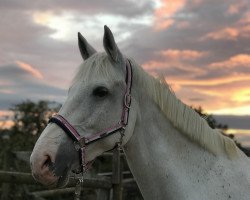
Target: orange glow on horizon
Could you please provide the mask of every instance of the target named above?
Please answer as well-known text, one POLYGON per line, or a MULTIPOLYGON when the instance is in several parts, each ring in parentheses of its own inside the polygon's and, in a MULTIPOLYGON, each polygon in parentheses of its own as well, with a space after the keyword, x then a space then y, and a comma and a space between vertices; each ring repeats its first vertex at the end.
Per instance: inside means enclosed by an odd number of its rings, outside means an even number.
POLYGON ((238 135, 236 134, 250 135, 250 130, 244 129, 231 129, 229 128, 226 132, 226 134, 231 134, 238 135))
POLYGON ((0 129, 5 129, 5 128, 7 129, 11 127, 12 125, 13 127, 13 122, 11 120, 10 121, 8 117, 12 116, 13 114, 13 112, 11 111, 3 110, 1 111, 0 109, 0 120, 1 118, 0 123, 0 129))
POLYGON ((222 114, 234 114, 238 115, 243 114, 250 114, 250 109, 248 103, 250 100, 250 87, 248 83, 250 82, 250 75, 247 73, 243 73, 244 69, 248 69, 250 65, 250 54, 240 54, 233 56, 227 60, 212 63, 204 67, 191 66, 190 62, 205 56, 209 56, 209 52, 203 52, 188 50, 169 49, 157 53, 158 55, 162 55, 164 59, 160 61, 154 60, 149 61, 143 65, 143 68, 155 76, 162 71, 166 73, 166 77, 165 78, 167 82, 184 102, 189 105, 198 105, 202 106, 211 113, 222 114), (211 70, 211 73, 216 73, 216 69, 230 69, 232 73, 223 75, 200 79, 194 78, 197 76, 203 76, 211 70), (182 70, 188 73, 181 75, 167 75, 167 71, 172 69, 171 68, 182 70))
POLYGON ((0 129, 8 129, 14 125, 13 121, 9 120, 5 121, 0 121, 0 129))
POLYGON ((241 106, 233 107, 229 105, 228 107, 212 109, 207 108, 206 111, 209 113, 221 115, 236 115, 240 116, 243 115, 250 115, 250 107, 249 105, 243 106, 241 106))
POLYGON ((246 102, 250 102, 250 88, 245 88, 247 89, 242 89, 238 91, 235 91, 237 92, 233 95, 232 100, 236 101, 240 103, 246 102))

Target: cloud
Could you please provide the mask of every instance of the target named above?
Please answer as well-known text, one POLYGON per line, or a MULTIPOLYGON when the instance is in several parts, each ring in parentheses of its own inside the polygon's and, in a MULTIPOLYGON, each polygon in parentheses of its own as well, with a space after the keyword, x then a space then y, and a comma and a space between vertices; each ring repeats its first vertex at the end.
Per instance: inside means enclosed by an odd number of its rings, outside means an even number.
POLYGON ((61 102, 66 96, 66 91, 48 84, 44 79, 41 79, 42 75, 38 70, 36 70, 30 65, 26 63, 20 61, 17 63, 2 65, 0 67, 0 78, 1 82, 0 87, 0 109, 6 110, 12 105, 28 99, 36 101, 41 99, 56 100, 61 102))
POLYGON ((16 61, 16 64, 25 71, 29 73, 36 78, 41 79, 43 79, 43 76, 40 71, 36 69, 30 65, 26 63, 20 61, 16 61))
POLYGON ((192 50, 181 50, 173 49, 170 49, 163 51, 160 53, 168 59, 177 60, 195 60, 202 57, 206 55, 206 52, 200 52, 192 50))
POLYGON ((168 78, 169 81, 173 81, 174 82, 182 85, 193 86, 214 86, 219 87, 219 85, 221 85, 235 82, 242 81, 248 81, 250 80, 250 76, 248 75, 249 76, 245 76, 225 77, 213 78, 201 80, 192 80, 186 79, 186 80, 181 77, 178 79, 176 79, 176 76, 174 79, 170 78, 168 78))
POLYGON ((127 29, 136 31, 142 27, 147 26, 151 23, 150 18, 154 6, 153 2, 140 1, 136 2, 128 1, 111 1, 105 2, 96 0, 91 2, 87 1, 70 1, 39 1, 35 3, 28 1, 4 1, 0 1, 0 9, 2 18, 6 20, 0 20, 0 26, 5 28, 0 31, 1 44, 0 53, 0 64, 12 63, 18 60, 24 60, 28 63, 32 63, 44 76, 45 80, 63 88, 68 87, 76 69, 82 61, 81 57, 78 51, 77 42, 77 32, 80 31, 97 50, 103 51, 101 40, 103 36, 103 28, 104 24, 108 24, 113 30, 120 47, 124 47, 122 41, 129 38, 132 32, 127 29))
MULTIPOLYGON (((248 69, 250 65, 250 54, 240 54, 232 57, 225 61, 212 63, 209 66, 209 67, 214 69, 215 68, 221 68, 225 69, 225 68, 229 69, 232 68, 236 68, 236 70, 240 68, 246 68, 248 69)), ((249 72, 250 74, 250 71, 249 72)))
POLYGON ((238 14, 244 10, 247 9, 248 5, 249 2, 246 0, 238 0, 237 2, 233 2, 230 4, 229 5, 227 10, 227 14, 232 15, 238 14))
POLYGON ((229 40, 234 40, 238 37, 240 32, 235 28, 227 27, 229 28, 224 28, 224 29, 209 33, 203 37, 202 38, 202 39, 206 39, 221 40, 221 39, 226 40, 224 39, 229 40))
POLYGON ((175 15, 179 11, 185 6, 186 2, 186 0, 178 0, 172 1, 166 0, 162 0, 160 5, 155 11, 155 24, 154 26, 155 30, 159 30, 166 29, 170 26, 174 24, 175 20, 174 21, 175 15))
POLYGON ((166 56, 163 60, 159 61, 161 59, 145 63, 144 68, 154 74, 154 72, 165 75, 167 81, 172 87, 176 93, 176 95, 189 105, 201 105, 208 111, 212 113, 222 113, 227 114, 231 113, 240 114, 249 114, 250 93, 249 86, 250 77, 249 62, 249 54, 241 54, 233 56, 225 60, 218 62, 213 62, 207 65, 199 67, 195 65, 196 61, 205 57, 210 56, 210 53, 203 53, 183 50, 181 51, 166 51, 166 56))
POLYGON ((190 105, 200 105, 210 112, 229 114, 235 113, 240 114, 249 112, 249 85, 250 81, 249 68, 249 36, 250 14, 247 0, 235 0, 213 2, 208 0, 187 0, 169 1, 165 0, 151 1, 133 1, 129 0, 121 1, 112 0, 108 1, 97 0, 85 1, 48 0, 32 2, 27 0, 21 1, 15 0, 11 1, 3 0, 0 4, 0 10, 2 18, 0 22, 1 29, 0 34, 1 45, 0 50, 0 108, 7 108, 10 104, 22 99, 30 98, 37 99, 45 98, 60 100, 66 96, 66 90, 77 68, 82 61, 78 51, 76 34, 79 30, 98 51, 102 51, 103 24, 109 25, 113 32, 120 49, 126 55, 132 57, 150 73, 163 75, 179 97, 186 103, 190 105))
POLYGON ((200 39, 203 40, 209 39, 216 40, 237 40, 240 38, 244 38, 249 39, 250 37, 250 13, 248 9, 247 10, 248 5, 248 1, 244 0, 239 0, 241 1, 237 1, 237 3, 233 3, 229 6, 227 11, 226 12, 226 16, 229 15, 229 19, 233 16, 237 16, 239 17, 235 17, 235 21, 233 21, 229 24, 228 25, 226 24, 220 28, 217 29, 207 33, 200 39))
POLYGON ((202 39, 202 40, 206 39, 221 40, 235 40, 240 37, 250 38, 250 27, 248 24, 247 26, 235 27, 227 27, 220 30, 218 30, 214 32, 209 33, 200 39, 202 39))
POLYGON ((30 80, 35 81, 38 79, 43 79, 43 75, 42 74, 39 70, 34 68, 34 67, 29 64, 22 61, 16 61, 13 63, 0 65, 0 73, 1 81, 5 81, 9 83, 11 82, 18 81, 25 81, 23 82, 30 80), (15 79, 12 78, 14 77, 15 79))
POLYGON ((201 52, 193 50, 185 49, 186 50, 172 49, 166 49, 156 53, 154 54, 158 56, 155 60, 151 60, 143 64, 144 69, 145 69, 151 72, 155 72, 168 75, 168 76, 181 75, 183 71, 183 73, 185 73, 189 72, 193 74, 194 72, 197 73, 203 73, 203 70, 191 64, 195 61, 208 55, 208 52, 201 52))
POLYGON ((89 1, 85 0, 83 1, 73 0, 69 1, 65 0, 56 0, 52 1, 48 0, 39 1, 35 3, 28 1, 30 0, 25 0, 21 1, 15 0, 10 1, 6 0, 2 0, 0 3, 0 8, 3 10, 7 10, 24 11, 22 10, 31 11, 51 11, 55 13, 60 13, 63 11, 73 12, 77 12, 77 14, 94 15, 98 13, 108 13, 112 14, 128 16, 129 17, 133 17, 152 11, 154 5, 153 1, 138 1, 136 2, 128 0, 122 1, 111 0, 109 1, 95 0, 89 1))
MULTIPOLYGON (((186 50, 172 49, 167 49, 159 52, 155 52, 155 56, 156 54, 158 59, 154 60, 150 60, 150 62, 160 62, 167 64, 170 63, 179 63, 189 61, 195 61, 203 57, 207 56, 208 53, 206 52, 201 52, 193 50, 185 49, 186 50)), ((147 63, 143 64, 146 65, 147 65, 147 63)))

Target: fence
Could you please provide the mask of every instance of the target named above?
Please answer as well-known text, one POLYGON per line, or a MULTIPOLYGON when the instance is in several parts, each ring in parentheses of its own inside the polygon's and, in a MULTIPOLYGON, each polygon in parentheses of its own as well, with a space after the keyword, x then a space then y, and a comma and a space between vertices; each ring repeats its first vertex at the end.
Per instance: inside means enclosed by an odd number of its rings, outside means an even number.
MULTIPOLYGON (((54 197, 60 195, 68 194, 72 193, 72 197, 74 195, 77 179, 71 177, 69 181, 66 188, 58 189, 53 189, 49 190, 43 187, 42 190, 32 191, 29 189, 29 185, 39 185, 32 177, 31 173, 15 171, 15 168, 19 168, 16 163, 12 161, 20 160, 25 161, 28 165, 30 152, 6 152, 4 158, 3 170, 0 170, 0 183, 2 183, 1 192, 1 199, 4 200, 10 199, 11 191, 11 185, 16 184, 20 185, 25 196, 35 200, 43 200, 48 197, 54 197)), ((106 153, 102 156, 107 157, 112 156, 112 172, 101 172, 95 177, 88 178, 84 178, 82 185, 85 190, 89 188, 94 189, 96 195, 95 199, 100 200, 122 200, 124 196, 124 191, 128 191, 132 189, 138 192, 139 191, 135 182, 131 175, 130 171, 123 171, 123 167, 125 159, 123 159, 123 154, 118 149, 114 149, 113 153, 106 153), (125 179, 124 180, 124 176, 130 177, 125 179)))

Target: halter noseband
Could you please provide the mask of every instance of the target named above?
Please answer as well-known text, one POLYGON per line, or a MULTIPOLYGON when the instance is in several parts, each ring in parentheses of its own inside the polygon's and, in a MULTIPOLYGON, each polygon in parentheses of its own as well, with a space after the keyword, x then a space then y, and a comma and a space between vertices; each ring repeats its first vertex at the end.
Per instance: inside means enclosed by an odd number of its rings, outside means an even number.
POLYGON ((61 129, 63 129, 66 134, 74 141, 76 149, 79 153, 81 167, 81 171, 79 172, 84 172, 88 170, 88 166, 89 162, 86 161, 86 156, 85 152, 86 146, 97 141, 113 134, 119 131, 120 131, 121 135, 121 140, 122 140, 123 135, 123 131, 124 131, 128 123, 129 112, 131 103, 131 97, 132 75, 132 68, 129 60, 127 60, 126 65, 126 88, 124 96, 123 107, 122 114, 119 122, 115 125, 89 136, 84 137, 80 135, 76 129, 62 116, 58 114, 55 115, 50 118, 49 123, 54 123, 58 125, 61 129))

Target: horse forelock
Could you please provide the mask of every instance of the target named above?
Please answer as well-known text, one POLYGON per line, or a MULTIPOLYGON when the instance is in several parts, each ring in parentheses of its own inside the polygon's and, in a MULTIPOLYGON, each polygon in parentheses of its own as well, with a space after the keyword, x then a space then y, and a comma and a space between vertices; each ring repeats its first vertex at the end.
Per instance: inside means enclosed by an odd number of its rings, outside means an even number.
POLYGON ((114 81, 120 79, 120 76, 116 73, 118 73, 118 70, 114 70, 114 67, 110 67, 112 66, 112 64, 106 53, 96 53, 89 58, 80 65, 71 83, 72 84, 79 81, 88 82, 93 80, 104 79, 109 81, 110 80, 114 81))

